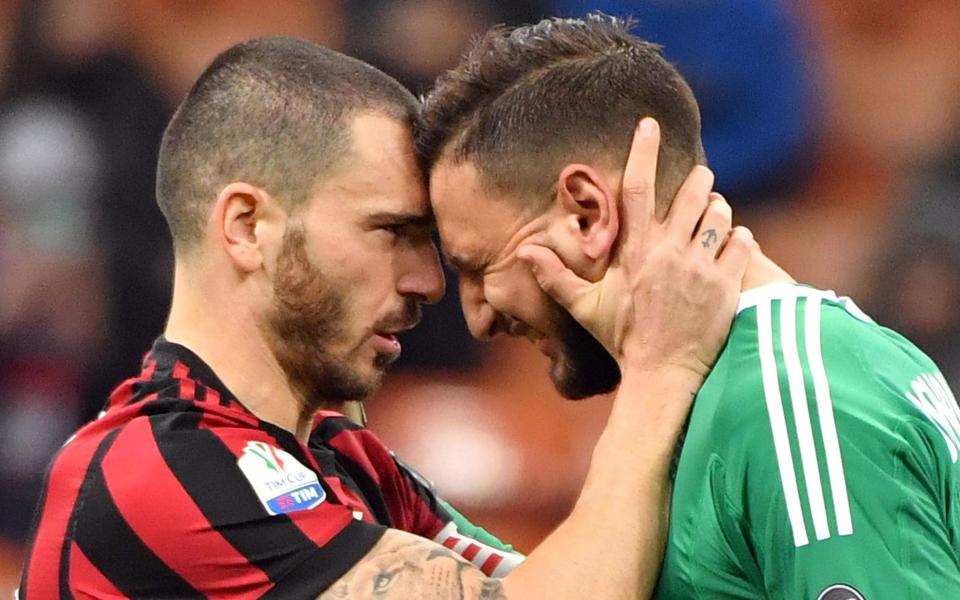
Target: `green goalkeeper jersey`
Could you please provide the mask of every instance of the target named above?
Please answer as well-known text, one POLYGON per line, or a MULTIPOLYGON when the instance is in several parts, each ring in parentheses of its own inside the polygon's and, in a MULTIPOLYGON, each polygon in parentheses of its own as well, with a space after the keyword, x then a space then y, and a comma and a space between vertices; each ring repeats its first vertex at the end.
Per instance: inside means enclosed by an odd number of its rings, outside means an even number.
POLYGON ((657 599, 726 599, 853 600, 960 599, 960 413, 953 395, 935 364, 901 335, 876 324, 845 297, 793 284, 774 284, 743 293, 727 345, 695 401, 677 469, 666 555, 656 595, 657 599))

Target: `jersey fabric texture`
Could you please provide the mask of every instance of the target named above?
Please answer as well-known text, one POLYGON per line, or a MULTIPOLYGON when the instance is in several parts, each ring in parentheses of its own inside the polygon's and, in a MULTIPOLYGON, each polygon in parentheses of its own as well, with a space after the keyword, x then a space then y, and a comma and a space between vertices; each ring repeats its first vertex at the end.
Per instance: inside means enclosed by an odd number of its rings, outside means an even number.
POLYGON ((133 598, 313 598, 349 570, 377 541, 388 526, 446 543, 490 574, 501 576, 523 559, 493 537, 475 541, 459 530, 472 527, 467 520, 448 511, 430 484, 396 459, 372 433, 337 413, 321 412, 306 446, 285 430, 259 419, 245 409, 202 360, 187 349, 160 338, 146 357, 141 375, 124 383, 113 393, 101 417, 78 431, 53 459, 41 497, 19 593, 22 599, 90 597, 133 598))
POLYGON ((774 284, 744 293, 726 346, 696 399, 677 468, 666 554, 656 599, 741 599, 852 600, 960 598, 960 413, 953 395, 934 363, 903 337, 874 323, 849 300, 805 286, 774 284))

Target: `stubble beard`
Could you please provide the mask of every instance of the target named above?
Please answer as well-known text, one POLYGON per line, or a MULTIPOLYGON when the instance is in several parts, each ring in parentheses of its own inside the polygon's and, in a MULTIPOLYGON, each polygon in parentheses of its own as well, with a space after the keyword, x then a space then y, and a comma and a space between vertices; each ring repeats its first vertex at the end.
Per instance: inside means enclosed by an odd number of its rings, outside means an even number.
POLYGON ((614 391, 621 381, 621 372, 618 364, 599 341, 595 338, 561 306, 552 301, 552 319, 556 326, 560 349, 556 357, 552 358, 550 376, 558 392, 564 397, 571 400, 577 400, 614 391))
POLYGON ((349 342, 347 295, 329 282, 309 259, 306 250, 304 230, 298 227, 290 227, 285 234, 277 262, 277 273, 273 284, 274 305, 263 326, 268 342, 278 363, 303 402, 305 410, 316 410, 328 403, 364 399, 379 388, 383 369, 390 361, 390 357, 378 354, 374 359, 373 374, 363 374, 355 365, 350 353, 338 354, 331 349, 349 342))

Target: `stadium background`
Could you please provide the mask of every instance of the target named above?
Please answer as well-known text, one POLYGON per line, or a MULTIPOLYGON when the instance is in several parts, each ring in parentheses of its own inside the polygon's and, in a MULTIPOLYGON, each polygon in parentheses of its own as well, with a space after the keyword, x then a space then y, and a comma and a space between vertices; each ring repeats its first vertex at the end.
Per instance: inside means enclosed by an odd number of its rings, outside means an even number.
MULTIPOLYGON (((112 385, 135 371, 140 357, 161 329, 170 291, 171 259, 168 234, 153 200, 153 172, 161 128, 192 80, 217 52, 244 38, 279 33, 311 39, 371 61, 419 93, 458 57, 469 40, 492 24, 529 22, 547 15, 581 15, 592 9, 639 18, 638 34, 663 44, 667 57, 679 65, 701 100, 706 148, 719 185, 769 254, 801 281, 852 296, 870 315, 908 335, 937 360, 956 389, 960 387, 960 7, 956 0, 612 0, 606 1, 408 0, 0 0, 0 598, 16 586, 23 545, 45 464, 72 430, 95 414, 112 385)), ((406 340, 403 361, 369 405, 372 428, 474 520, 527 551, 564 515, 575 498, 610 402, 599 398, 575 404, 561 401, 546 381, 544 359, 521 341, 480 347, 470 340, 459 313, 455 279, 448 273, 448 296, 406 340)))

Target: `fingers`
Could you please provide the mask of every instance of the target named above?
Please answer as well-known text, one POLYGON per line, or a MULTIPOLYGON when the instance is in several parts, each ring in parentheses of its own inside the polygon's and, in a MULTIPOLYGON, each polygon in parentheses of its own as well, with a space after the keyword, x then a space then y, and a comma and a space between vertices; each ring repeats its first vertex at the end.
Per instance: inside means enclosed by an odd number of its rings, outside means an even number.
POLYGON ((556 254, 548 248, 532 244, 526 244, 517 249, 517 257, 529 265, 543 291, 555 299, 559 304, 567 309, 591 287, 592 283, 582 279, 566 266, 556 254))
POLYGON ((660 138, 660 129, 657 121, 648 116, 640 121, 635 130, 622 179, 622 210, 625 215, 623 222, 627 224, 627 229, 644 231, 655 214, 655 186, 660 138))
POLYGON ((742 226, 736 226, 730 233, 727 239, 719 251, 717 260, 722 269, 728 273, 742 279, 754 251, 758 246, 750 230, 742 226))
POLYGON ((698 223, 707 207, 714 180, 713 172, 705 166, 696 165, 682 184, 675 197, 667 217, 666 223, 672 234, 681 239, 690 240, 696 231, 698 223))
POLYGON ((732 210, 723 196, 717 193, 710 193, 708 197, 708 202, 705 210, 702 215, 698 229, 691 242, 705 249, 704 255, 712 258, 719 256, 721 246, 727 239, 732 226, 732 210))

